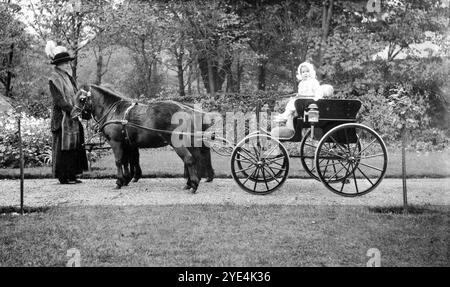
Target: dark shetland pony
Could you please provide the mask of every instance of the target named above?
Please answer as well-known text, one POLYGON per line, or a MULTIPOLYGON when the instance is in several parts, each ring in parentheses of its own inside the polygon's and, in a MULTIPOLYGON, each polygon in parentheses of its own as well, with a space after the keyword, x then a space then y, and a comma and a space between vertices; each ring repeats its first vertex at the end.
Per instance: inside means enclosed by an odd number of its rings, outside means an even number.
MULTIPOLYGON (((186 189, 191 189, 192 194, 196 192, 200 181, 204 176, 210 182, 213 178, 214 174, 211 162, 210 148, 202 144, 201 146, 173 144, 172 134, 178 125, 172 123, 172 116, 176 113, 180 112, 191 118, 193 124, 194 112, 193 108, 173 101, 159 101, 146 105, 133 102, 107 88, 95 85, 85 86, 76 94, 76 108, 84 119, 94 118, 113 150, 117 171, 116 188, 120 188, 130 182, 132 178, 136 181, 141 177, 142 173, 139 163, 139 148, 156 148, 170 145, 184 162, 184 174, 187 179, 186 189)), ((203 131, 210 126, 205 123, 201 126, 203 131)), ((205 114, 200 114, 203 119, 205 114)))

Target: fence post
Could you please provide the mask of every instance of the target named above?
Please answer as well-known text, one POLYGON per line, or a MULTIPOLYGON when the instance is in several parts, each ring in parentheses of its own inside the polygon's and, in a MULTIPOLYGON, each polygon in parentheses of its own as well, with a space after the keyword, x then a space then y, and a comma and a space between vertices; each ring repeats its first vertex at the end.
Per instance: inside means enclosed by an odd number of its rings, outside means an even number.
POLYGON ((407 131, 405 126, 402 131, 402 174, 403 194, 403 211, 404 213, 408 213, 407 191, 406 180, 406 151, 407 131))
POLYGON ((22 140, 21 125, 21 113, 19 109, 19 114, 17 118, 18 120, 18 127, 19 147, 19 151, 20 179, 20 212, 22 216, 24 213, 23 202, 24 204, 24 169, 23 148, 22 140))

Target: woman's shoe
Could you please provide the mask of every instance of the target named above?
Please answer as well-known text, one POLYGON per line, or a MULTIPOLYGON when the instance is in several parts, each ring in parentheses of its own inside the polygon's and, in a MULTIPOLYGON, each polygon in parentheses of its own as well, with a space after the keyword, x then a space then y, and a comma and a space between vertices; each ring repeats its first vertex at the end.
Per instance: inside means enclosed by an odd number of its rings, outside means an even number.
POLYGON ((59 179, 60 184, 69 184, 69 181, 67 179, 63 178, 59 178, 58 181, 59 179))
POLYGON ((83 182, 75 177, 72 177, 71 179, 70 177, 68 181, 71 182, 75 183, 76 184, 81 183, 83 182))

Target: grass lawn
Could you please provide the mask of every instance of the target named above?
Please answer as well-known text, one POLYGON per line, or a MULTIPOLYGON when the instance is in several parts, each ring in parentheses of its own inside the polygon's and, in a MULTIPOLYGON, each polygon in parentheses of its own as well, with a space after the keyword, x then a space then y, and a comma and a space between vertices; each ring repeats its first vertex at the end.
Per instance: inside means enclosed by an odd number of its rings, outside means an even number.
POLYGON ((379 212, 386 210, 363 207, 325 206, 288 206, 280 205, 258 206, 216 205, 123 206, 55 207, 43 212, 29 213, 24 216, 0 215, 0 266, 65 266, 68 259, 66 255, 68 249, 76 248, 81 252, 81 266, 366 266, 368 248, 378 248, 381 252, 381 266, 450 266, 449 251, 449 224, 450 206, 427 206, 410 215, 379 212))
MULTIPOLYGON (((418 153, 408 152, 406 157, 407 171, 408 177, 414 178, 421 177, 450 177, 450 149, 439 152, 418 153)), ((141 157, 140 159, 144 177, 181 177, 183 174, 183 165, 181 160, 174 151, 166 149, 148 149, 140 151, 141 157)), ((95 178, 114 177, 116 172, 115 163, 112 153, 110 153, 93 164, 92 172, 85 172, 83 177, 90 178, 95 178)), ((230 164, 230 158, 218 155, 213 152, 212 157, 213 166, 217 177, 231 177, 230 164)), ((389 153, 389 159, 386 177, 396 178, 401 177, 401 152, 391 150, 389 153)), ((51 167, 42 167, 40 168, 25 168, 25 176, 28 178, 46 178, 51 177, 51 167)), ((310 177, 302 168, 299 158, 291 158, 289 177, 310 177)), ((5 178, 18 178, 20 174, 19 169, 0 169, 0 179, 5 178)))

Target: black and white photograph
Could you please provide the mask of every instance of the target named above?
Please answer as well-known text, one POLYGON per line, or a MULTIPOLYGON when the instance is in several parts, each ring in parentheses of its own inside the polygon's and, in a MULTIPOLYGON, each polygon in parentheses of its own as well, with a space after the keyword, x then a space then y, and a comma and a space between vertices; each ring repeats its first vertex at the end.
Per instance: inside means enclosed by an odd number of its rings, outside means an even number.
POLYGON ((27 0, 0 0, 0 267, 124 267, 162 267, 171 270, 165 279, 168 286, 268 285, 282 278, 272 267, 450 267, 450 0, 27 0))

